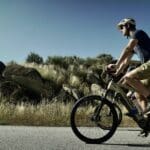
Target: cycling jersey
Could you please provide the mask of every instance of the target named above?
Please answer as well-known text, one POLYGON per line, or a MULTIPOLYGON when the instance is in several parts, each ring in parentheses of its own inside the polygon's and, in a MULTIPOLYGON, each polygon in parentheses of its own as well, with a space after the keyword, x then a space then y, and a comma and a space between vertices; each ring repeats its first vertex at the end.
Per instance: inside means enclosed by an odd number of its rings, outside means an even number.
POLYGON ((138 40, 138 44, 135 46, 134 51, 138 56, 140 59, 141 63, 145 63, 146 61, 150 60, 150 39, 148 35, 142 30, 136 30, 132 36, 131 37, 132 39, 136 39, 138 40))

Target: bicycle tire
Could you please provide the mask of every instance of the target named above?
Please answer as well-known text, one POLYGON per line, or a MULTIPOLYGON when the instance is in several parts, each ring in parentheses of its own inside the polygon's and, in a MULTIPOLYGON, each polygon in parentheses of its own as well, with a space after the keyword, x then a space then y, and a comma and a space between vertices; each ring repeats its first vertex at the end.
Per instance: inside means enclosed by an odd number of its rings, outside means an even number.
MULTIPOLYGON (((121 123, 122 119, 122 112, 119 106, 118 105, 113 103, 113 105, 117 113, 118 117, 118 127, 121 123)), ((104 124, 99 123, 99 127, 105 130, 108 130, 112 127, 106 126, 102 125, 104 124)), ((109 115, 109 114, 108 113, 108 115, 109 115)))
MULTIPOLYGON (((99 144, 104 142, 111 138, 115 132, 117 128, 118 124, 118 116, 113 104, 109 101, 105 99, 104 99, 100 96, 94 95, 89 96, 83 97, 77 101, 73 107, 72 111, 71 112, 71 127, 75 135, 81 140, 87 143, 95 144, 99 143, 99 144), (107 132, 105 133, 107 134, 101 137, 88 137, 92 135, 89 134, 89 136, 86 136, 80 131, 81 128, 84 129, 88 128, 88 131, 96 129, 97 130, 99 130, 98 132, 96 131, 96 133, 100 134, 100 131, 102 128, 96 124, 93 124, 97 127, 90 126, 89 124, 82 127, 82 125, 77 126, 76 122, 76 118, 78 118, 78 116, 76 116, 78 110, 80 106, 83 107, 82 103, 89 104, 89 107, 92 104, 91 108, 92 106, 93 108, 94 103, 93 105, 94 100, 97 100, 98 103, 103 104, 102 106, 102 110, 104 107, 104 114, 106 109, 106 108, 110 109, 110 110, 112 114, 112 125, 110 129, 109 127, 109 131, 105 130, 104 131, 103 133, 107 132), (91 101, 92 103, 90 103, 91 101), (80 129, 78 129, 79 127, 80 129)), ((107 120, 103 122, 106 122, 111 120, 107 120)), ((81 122, 82 120, 82 114, 81 116, 81 122)), ((93 134, 93 130, 91 133, 93 134)), ((97 105, 96 102, 95 104, 97 105)), ((91 120, 90 121, 93 123, 91 120)), ((101 117, 103 117, 102 115, 101 117)), ((99 119, 98 121, 100 121, 99 119)))
POLYGON ((118 127, 121 123, 122 119, 123 118, 121 109, 120 108, 117 104, 113 104, 116 110, 118 117, 118 127))
POLYGON ((122 119, 122 112, 120 108, 116 103, 112 102, 112 100, 107 97, 107 95, 108 97, 110 93, 112 96, 112 92, 113 91, 109 90, 107 92, 106 99, 113 103, 114 106, 116 110, 118 117, 118 127, 121 123, 122 119))

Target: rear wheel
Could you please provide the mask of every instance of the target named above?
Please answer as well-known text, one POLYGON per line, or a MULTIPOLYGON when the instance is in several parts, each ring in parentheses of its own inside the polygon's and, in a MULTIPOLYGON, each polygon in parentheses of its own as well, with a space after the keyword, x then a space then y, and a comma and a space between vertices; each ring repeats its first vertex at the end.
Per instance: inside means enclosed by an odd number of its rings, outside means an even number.
POLYGON ((81 98, 80 100, 76 102, 72 110, 71 115, 71 126, 73 131, 78 138, 88 143, 101 143, 106 141, 110 138, 111 138, 114 133, 115 132, 118 125, 118 116, 116 111, 112 103, 105 99, 99 96, 97 96, 91 95, 93 96, 89 96, 81 98), (108 115, 108 112, 112 113, 110 114, 112 115, 108 115))
POLYGON ((122 112, 120 108, 117 104, 113 104, 117 113, 118 117, 118 127, 121 123, 122 119, 122 112))

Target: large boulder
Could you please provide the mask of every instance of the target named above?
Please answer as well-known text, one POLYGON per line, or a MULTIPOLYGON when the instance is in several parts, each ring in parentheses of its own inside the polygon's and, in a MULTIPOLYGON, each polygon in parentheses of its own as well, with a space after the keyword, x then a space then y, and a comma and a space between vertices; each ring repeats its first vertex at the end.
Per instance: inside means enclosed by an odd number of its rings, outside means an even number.
POLYGON ((3 73, 4 78, 1 82, 0 90, 2 95, 8 97, 9 97, 10 101, 11 101, 14 103, 20 102, 22 101, 26 101, 34 103, 36 103, 40 102, 42 98, 52 98, 54 93, 51 83, 50 85, 50 81, 46 81, 42 78, 40 74, 37 70, 33 68, 29 68, 21 66, 21 65, 14 64, 6 67, 3 73))
POLYGON ((13 75, 18 76, 22 76, 27 77, 31 79, 38 80, 38 82, 43 83, 43 80, 40 74, 36 69, 32 68, 25 67, 20 65, 14 64, 10 65, 8 65, 5 69, 3 73, 4 77, 8 78, 9 77, 13 75))

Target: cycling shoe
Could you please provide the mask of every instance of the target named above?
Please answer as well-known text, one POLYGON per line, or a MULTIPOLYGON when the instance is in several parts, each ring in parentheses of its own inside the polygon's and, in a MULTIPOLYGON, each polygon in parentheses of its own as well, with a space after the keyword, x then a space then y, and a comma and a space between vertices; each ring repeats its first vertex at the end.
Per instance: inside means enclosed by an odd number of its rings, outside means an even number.
POLYGON ((142 130, 138 135, 138 136, 143 137, 147 137, 149 134, 149 132, 145 130, 142 130))

